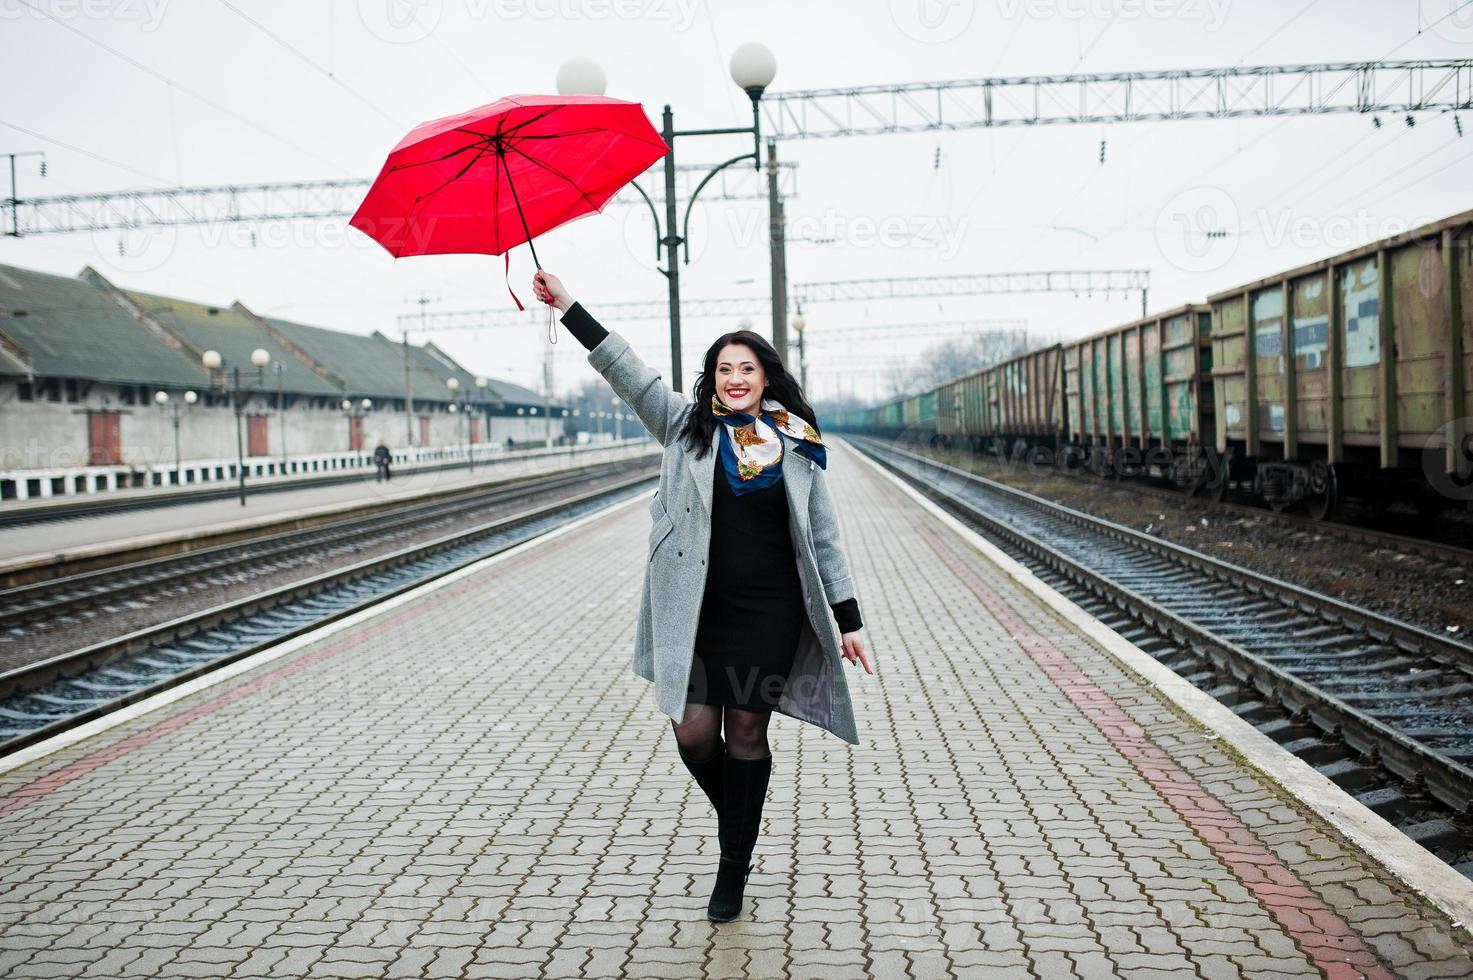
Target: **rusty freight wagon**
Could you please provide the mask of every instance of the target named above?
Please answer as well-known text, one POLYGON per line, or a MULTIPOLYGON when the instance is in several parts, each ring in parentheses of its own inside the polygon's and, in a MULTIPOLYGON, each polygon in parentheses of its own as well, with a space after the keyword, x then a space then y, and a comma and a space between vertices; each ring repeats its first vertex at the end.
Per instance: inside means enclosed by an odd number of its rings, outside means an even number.
POLYGON ((1091 468, 1108 475, 1164 475, 1189 488, 1205 468, 1201 447, 1210 444, 1214 434, 1209 306, 1193 304, 1144 318, 1065 344, 1063 357, 1070 456, 1088 460, 1091 468))
POLYGON ((1209 486, 1216 496, 1238 489, 1261 497, 1278 510, 1304 503, 1317 518, 1331 516, 1342 496, 1352 496, 1381 507, 1397 499, 1411 499, 1426 514, 1452 503, 1466 506, 1470 457, 1467 393, 1473 380, 1473 325, 1464 299, 1473 281, 1470 247, 1473 212, 1464 213, 1327 259, 1209 297, 1217 412, 1216 449, 1226 462, 1209 486))
POLYGON ((996 448, 1011 455, 1029 448, 1043 447, 1057 452, 1064 437, 1064 346, 1056 343, 1012 358, 982 371, 982 406, 984 410, 984 435, 993 440, 996 448))

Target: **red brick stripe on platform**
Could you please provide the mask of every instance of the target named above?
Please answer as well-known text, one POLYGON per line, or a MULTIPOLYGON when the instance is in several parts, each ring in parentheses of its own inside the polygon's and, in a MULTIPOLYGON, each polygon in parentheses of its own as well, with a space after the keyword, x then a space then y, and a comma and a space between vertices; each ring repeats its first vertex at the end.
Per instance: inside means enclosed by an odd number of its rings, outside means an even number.
POLYGON ((959 580, 964 583, 1051 680, 1142 775, 1257 898, 1328 978, 1392 978, 1358 936, 1337 913, 1328 907, 1227 808, 1162 750, 1114 699, 1044 635, 1035 629, 959 555, 949 538, 937 534, 929 522, 912 515, 909 522, 959 580))
POLYGON ((63 767, 35 780, 0 798, 0 818, 13 813, 109 763, 168 734, 264 688, 285 680, 306 669, 346 651, 359 648, 365 640, 378 637, 471 590, 485 588, 484 575, 502 574, 535 557, 540 557, 565 546, 577 533, 555 539, 505 561, 488 570, 404 605, 390 615, 371 620, 360 628, 354 628, 317 649, 176 715, 170 716, 116 742, 90 753, 63 767))

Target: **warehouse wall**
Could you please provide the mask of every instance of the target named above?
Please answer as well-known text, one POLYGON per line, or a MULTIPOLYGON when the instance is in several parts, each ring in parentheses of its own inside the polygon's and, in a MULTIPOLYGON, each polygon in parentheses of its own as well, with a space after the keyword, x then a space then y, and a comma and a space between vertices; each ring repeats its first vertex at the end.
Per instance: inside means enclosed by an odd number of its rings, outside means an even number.
MULTIPOLYGON (((207 406, 203 398, 193 406, 184 406, 182 391, 172 392, 170 405, 124 404, 120 386, 99 383, 58 386, 56 401, 35 389, 33 400, 23 400, 17 380, 0 380, 0 470, 65 469, 90 466, 89 412, 118 411, 121 463, 140 470, 169 469, 175 461, 174 404, 179 404, 179 455, 181 460, 232 459, 236 456, 236 428, 234 414, 228 403, 207 406)), ((285 410, 285 451, 291 456, 338 452, 349 448, 349 421, 339 406, 311 405, 309 400, 299 399, 285 410)), ((488 430, 486 416, 481 416, 482 442, 504 442, 509 434, 517 443, 545 437, 546 425, 541 416, 492 417, 488 430)), ((372 410, 363 418, 364 447, 371 451, 381 436, 390 448, 398 451, 408 444, 404 412, 372 410)), ((431 446, 462 445, 469 430, 461 415, 421 407, 416 416, 429 416, 431 446)), ((258 397, 247 403, 245 414, 267 417, 267 456, 279 457, 283 449, 282 414, 258 397)), ((242 423, 243 440, 249 452, 248 423, 242 423)), ((561 420, 554 420, 554 438, 562 432, 561 420)))

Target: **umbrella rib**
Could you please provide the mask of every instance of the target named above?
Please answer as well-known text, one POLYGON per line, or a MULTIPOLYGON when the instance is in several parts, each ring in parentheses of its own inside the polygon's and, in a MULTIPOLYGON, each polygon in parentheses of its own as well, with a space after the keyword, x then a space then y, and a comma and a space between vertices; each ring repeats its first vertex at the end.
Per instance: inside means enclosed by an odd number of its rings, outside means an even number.
POLYGON ((591 208, 598 210, 597 206, 589 196, 587 192, 568 176, 560 172, 544 162, 532 157, 514 145, 509 148, 523 157, 536 166, 565 181, 578 193, 591 208))
MULTIPOLYGON (((519 129, 536 122, 554 113, 564 107, 560 106, 552 106, 541 112, 520 122, 503 132, 499 121, 498 126, 498 133, 504 137, 516 134, 519 129)), ((504 115, 501 119, 505 119, 504 115)))
POLYGON ((459 172, 446 179, 438 186, 421 195, 417 195, 416 201, 429 198, 466 174, 488 151, 486 147, 482 147, 474 158, 467 163, 459 172))
POLYGON ((438 157, 410 162, 397 164, 389 168, 390 172, 395 172, 402 170, 429 164, 442 162, 462 153, 473 150, 484 152, 486 146, 482 144, 470 143, 452 150, 438 157))
POLYGON ((585 129, 561 131, 556 133, 533 135, 523 135, 508 139, 504 136, 502 141, 509 145, 513 142, 533 140, 559 139, 571 136, 584 135, 609 131, 599 127, 590 127, 585 129))

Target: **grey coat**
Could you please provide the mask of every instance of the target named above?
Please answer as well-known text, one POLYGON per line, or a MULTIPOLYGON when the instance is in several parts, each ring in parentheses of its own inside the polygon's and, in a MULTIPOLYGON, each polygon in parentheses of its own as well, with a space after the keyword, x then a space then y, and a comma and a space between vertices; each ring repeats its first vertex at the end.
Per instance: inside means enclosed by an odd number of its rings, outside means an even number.
MULTIPOLYGON (((649 507, 652 521, 632 666, 633 673, 654 683, 657 709, 678 722, 683 716, 709 556, 714 462, 709 454, 699 463, 677 438, 692 403, 664 383, 659 372, 643 362, 622 336, 613 330, 588 353, 588 360, 664 448, 658 491, 649 507)), ((782 480, 788 497, 792 537, 808 614, 792 669, 777 711, 820 727, 855 745, 859 741, 844 669, 839 632, 829 606, 856 595, 842 546, 837 516, 820 466, 794 452, 784 451, 782 480)), ((710 449, 717 452, 722 426, 716 426, 710 449)), ((794 440, 781 433, 786 449, 794 440)))

